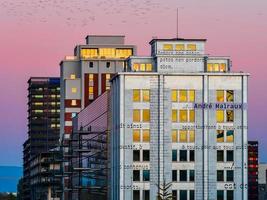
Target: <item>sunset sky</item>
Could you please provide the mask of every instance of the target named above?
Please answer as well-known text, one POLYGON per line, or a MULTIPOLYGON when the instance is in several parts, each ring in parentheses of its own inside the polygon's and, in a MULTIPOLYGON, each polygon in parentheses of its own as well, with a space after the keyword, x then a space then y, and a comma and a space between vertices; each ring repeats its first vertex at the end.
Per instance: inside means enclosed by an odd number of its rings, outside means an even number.
POLYGON ((1 136, 0 143, 0 165, 22 165, 22 145, 27 135, 27 80, 32 76, 59 76, 59 62, 66 55, 72 55, 74 46, 85 42, 84 38, 89 34, 113 34, 126 35, 126 43, 137 45, 139 55, 149 55, 150 51, 148 43, 153 37, 164 38, 172 38, 176 36, 176 8, 179 7, 179 37, 186 38, 207 38, 206 53, 221 56, 230 56, 233 63, 232 71, 242 71, 251 73, 249 81, 249 139, 260 140, 260 162, 267 162, 267 119, 265 115, 267 111, 267 65, 265 59, 267 55, 267 0, 207 0, 203 1, 195 0, 67 0, 0 0, 0 66, 1 70, 0 87, 1 94, 0 113, 1 136))

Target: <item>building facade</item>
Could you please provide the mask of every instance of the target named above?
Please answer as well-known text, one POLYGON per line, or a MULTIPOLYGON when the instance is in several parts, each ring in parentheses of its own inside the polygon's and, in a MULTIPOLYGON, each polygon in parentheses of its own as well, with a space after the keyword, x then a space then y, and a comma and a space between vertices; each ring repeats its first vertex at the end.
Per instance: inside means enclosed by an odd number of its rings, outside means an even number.
POLYGON ((28 82, 28 138, 23 145, 23 194, 22 192, 23 199, 34 199, 36 190, 31 187, 32 179, 32 160, 37 156, 42 153, 48 152, 51 149, 55 148, 59 145, 60 107, 60 79, 55 77, 31 77, 28 82))
POLYGON ((248 141, 248 199, 251 200, 257 200, 259 199, 258 192, 258 141, 248 141))
POLYGON ((215 57, 206 55, 204 50, 206 39, 154 39, 150 42, 151 48, 151 56, 145 57, 139 57, 133 56, 128 59, 126 71, 118 73, 111 81, 111 200, 155 200, 165 192, 174 199, 185 200, 206 200, 210 199, 223 200, 247 200, 247 170, 248 155, 247 148, 247 91, 248 73, 232 72, 230 59, 226 57, 215 57), (172 187, 166 187, 169 183, 172 187))
POLYGON ((261 163, 259 164, 258 173, 258 188, 259 200, 266 200, 267 198, 267 180, 266 182, 267 178, 267 164, 265 163, 261 163))

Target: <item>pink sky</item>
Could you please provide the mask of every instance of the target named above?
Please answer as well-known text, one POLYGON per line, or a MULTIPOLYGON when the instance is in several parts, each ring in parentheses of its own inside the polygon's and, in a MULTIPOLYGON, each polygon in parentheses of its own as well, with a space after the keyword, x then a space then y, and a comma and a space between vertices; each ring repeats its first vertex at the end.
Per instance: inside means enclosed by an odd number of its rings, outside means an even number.
POLYGON ((267 51, 267 16, 266 12, 267 0, 257 0, 253 1, 247 0, 223 0, 219 1, 209 0, 202 1, 196 0, 164 0, 111 0, 107 1, 91 0, 70 0, 66 2, 61 0, 42 0, 38 1, 32 0, 1 0, 0 5, 0 62, 1 71, 0 88, 1 93, 0 116, 1 129, 0 152, 0 165, 22 165, 22 145, 27 133, 27 116, 26 112, 27 92, 27 81, 30 76, 59 76, 59 68, 58 64, 65 55, 72 55, 74 46, 83 43, 86 35, 91 34, 125 34, 127 43, 138 45, 138 55, 147 55, 150 51, 148 43, 154 35, 160 38, 171 38, 176 36, 176 8, 180 6, 180 37, 189 38, 208 38, 206 49, 209 54, 231 56, 233 63, 233 71, 245 71, 251 74, 249 85, 249 138, 260 140, 260 155, 261 161, 267 161, 267 155, 263 155, 267 148, 266 126, 267 122, 265 115, 267 98, 266 88, 267 82, 265 76, 267 69, 265 59, 267 51))

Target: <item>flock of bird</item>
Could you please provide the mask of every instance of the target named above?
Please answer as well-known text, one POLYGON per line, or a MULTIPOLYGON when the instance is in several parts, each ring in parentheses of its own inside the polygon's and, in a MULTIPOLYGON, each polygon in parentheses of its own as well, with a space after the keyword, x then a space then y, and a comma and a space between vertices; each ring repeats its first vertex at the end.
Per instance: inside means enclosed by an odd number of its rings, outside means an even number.
POLYGON ((0 5, 0 15, 4 15, 6 17, 14 17, 18 23, 47 23, 56 20, 68 26, 88 26, 95 22, 101 21, 106 20, 111 27, 115 23, 127 24, 128 20, 135 22, 146 24, 149 23, 150 15, 154 12, 162 12, 162 9, 171 9, 165 6, 164 1, 160 0, 1 0, 0 5))

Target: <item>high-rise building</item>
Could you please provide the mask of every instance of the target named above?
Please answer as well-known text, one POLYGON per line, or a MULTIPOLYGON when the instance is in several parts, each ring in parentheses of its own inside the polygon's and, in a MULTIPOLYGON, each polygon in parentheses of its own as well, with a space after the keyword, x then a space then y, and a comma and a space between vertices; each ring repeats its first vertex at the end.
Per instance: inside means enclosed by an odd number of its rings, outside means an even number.
POLYGON ((259 199, 258 190, 258 141, 248 141, 248 199, 251 200, 257 200, 259 199))
MULTIPOLYGON (((47 152, 51 149, 55 148, 59 145, 60 111, 60 78, 40 77, 31 77, 28 82, 28 137, 23 146, 23 195, 22 193, 23 199, 35 199, 36 193, 33 180, 34 179, 32 167, 34 163, 32 163, 33 159, 39 155, 39 154, 47 152)), ((40 179, 43 177, 39 177, 40 179)))
POLYGON ((204 50, 206 39, 174 39, 154 39, 150 42, 151 48, 151 56, 145 57, 137 57, 133 56, 128 59, 126 72, 120 72, 111 79, 111 169, 111 200, 153 200, 160 196, 171 196, 175 199, 184 200, 206 200, 210 199, 223 200, 247 200, 247 168, 248 164, 247 139, 247 91, 248 77, 247 73, 231 71, 231 63, 228 57, 207 56, 204 50))

